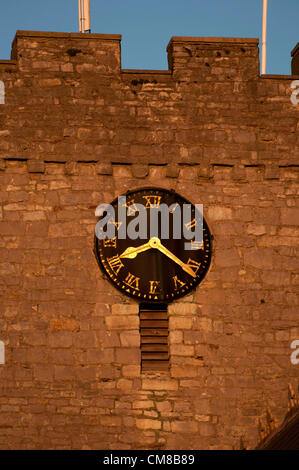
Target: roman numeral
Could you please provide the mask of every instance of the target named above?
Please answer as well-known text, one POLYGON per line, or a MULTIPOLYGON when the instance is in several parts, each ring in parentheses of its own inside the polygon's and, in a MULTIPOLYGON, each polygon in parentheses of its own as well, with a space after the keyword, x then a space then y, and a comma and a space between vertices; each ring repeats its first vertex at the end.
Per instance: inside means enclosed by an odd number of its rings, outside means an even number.
POLYGON ((132 200, 123 205, 124 208, 125 206, 128 210, 127 214, 128 216, 135 215, 136 211, 138 211, 136 204, 134 200, 132 200))
POLYGON ((116 228, 116 229, 118 232, 120 227, 122 223, 123 222, 116 222, 113 220, 110 221, 109 219, 108 224, 114 224, 116 228))
POLYGON ((172 210, 169 212, 173 214, 175 211, 179 206, 179 205, 180 204, 176 203, 172 210))
POLYGON ((174 276, 173 278, 175 289, 176 290, 177 290, 186 285, 186 283, 182 282, 184 281, 179 280, 177 276, 174 276))
POLYGON ((143 196, 144 199, 146 199, 146 203, 145 207, 146 209, 151 208, 158 208, 160 204, 161 198, 161 196, 154 196, 150 195, 148 196, 143 196))
POLYGON ((196 274, 199 269, 201 265, 202 264, 190 258, 189 259, 187 263, 192 269, 195 273, 196 274))
POLYGON ((154 294, 159 292, 160 290, 160 281, 149 281, 150 285, 149 294, 154 294))
POLYGON ((190 250, 195 250, 204 249, 204 245, 203 241, 199 242, 199 241, 190 240, 191 246, 190 250))
POLYGON ((137 277, 130 273, 129 273, 126 278, 125 277, 124 283, 130 287, 136 290, 139 290, 139 282, 140 278, 137 277))
POLYGON ((185 227, 188 229, 186 230, 191 230, 197 225, 197 221, 195 218, 189 222, 185 224, 185 227))
POLYGON ((116 276, 119 272, 122 267, 124 267, 124 266, 119 256, 120 255, 116 255, 116 256, 109 258, 107 258, 107 261, 110 267, 116 276))
POLYGON ((117 238, 115 237, 111 239, 106 239, 103 241, 103 245, 106 249, 106 247, 111 247, 116 248, 117 238))

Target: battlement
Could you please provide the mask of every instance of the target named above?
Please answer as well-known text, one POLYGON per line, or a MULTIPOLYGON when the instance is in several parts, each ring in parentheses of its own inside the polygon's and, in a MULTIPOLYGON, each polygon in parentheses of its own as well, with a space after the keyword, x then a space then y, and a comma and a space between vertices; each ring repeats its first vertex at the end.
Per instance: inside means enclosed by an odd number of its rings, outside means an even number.
POLYGON ((292 74, 295 75, 299 75, 299 41, 291 53, 292 59, 292 74))
POLYGON ((89 72, 105 74, 109 74, 120 73, 121 62, 120 51, 120 47, 121 35, 91 34, 50 32, 24 31, 18 30, 12 44, 11 60, 17 60, 20 70, 25 71, 70 72, 76 71, 80 73, 89 72))
POLYGON ((259 60, 258 39, 244 38, 177 37, 172 37, 167 47, 169 67, 175 75, 183 79, 188 80, 199 76, 209 80, 215 79, 219 76, 230 79, 237 79, 237 77, 248 80, 259 77, 259 60))
MULTIPOLYGON (((35 31, 26 31, 18 30, 12 43, 11 60, 0 60, 0 72, 6 72, 11 73, 17 70, 21 73, 36 73, 52 75, 62 73, 88 74, 110 76, 117 76, 121 74, 161 76, 167 74, 179 81, 195 81, 199 79, 203 81, 248 81, 257 80, 260 72, 259 49, 259 40, 255 38, 197 37, 186 37, 176 36, 172 37, 167 47, 168 65, 168 70, 121 70, 121 42, 122 36, 118 34, 91 34, 35 31)), ((298 78, 299 73, 298 64, 299 52, 298 43, 291 53, 292 57, 292 75, 275 77, 283 79, 288 78, 298 78)))
MULTIPOLYGON (((18 30, 12 45, 11 59, 17 62, 21 71, 69 72, 110 74, 121 73, 121 52, 120 47, 121 35, 91 34, 50 32, 24 31, 18 30)), ((194 74, 204 77, 209 80, 218 75, 227 76, 231 79, 241 73, 243 77, 252 78, 258 78, 259 64, 258 39, 228 38, 176 37, 172 37, 167 47, 169 71, 178 77, 185 79, 191 79, 194 74), (189 71, 186 76, 185 70, 189 71)))
MULTIPOLYGON (((291 102, 293 76, 259 76, 259 60, 258 39, 232 38, 172 37, 167 48, 169 70, 122 70, 121 63, 120 35, 17 31, 13 44, 11 61, 0 61, 0 80, 2 84, 0 115, 2 122, 0 146, 0 157, 7 159, 15 158, 45 161, 102 161, 116 163, 160 164, 171 161, 176 164, 197 164, 203 161, 218 164, 235 163, 244 165, 257 164, 268 165, 269 160, 284 166, 298 163, 298 147, 293 147, 297 129, 298 106, 291 102), (285 136, 293 149, 286 149, 285 136)), ((296 57, 298 48, 293 51, 296 57)))
MULTIPOLYGON (((105 74, 120 73, 121 67, 121 52, 120 47, 121 35, 91 34, 29 31, 18 30, 16 34, 12 46, 11 59, 18 62, 20 70, 26 71, 30 70, 54 72, 84 72, 105 74)), ((257 78, 259 71, 259 62, 258 39, 231 38, 175 37, 171 38, 167 48, 169 70, 179 78, 180 74, 188 80, 195 73, 207 78, 216 75, 229 76, 230 80, 242 71, 242 77, 257 78), (190 70, 186 76, 182 70, 190 70)))

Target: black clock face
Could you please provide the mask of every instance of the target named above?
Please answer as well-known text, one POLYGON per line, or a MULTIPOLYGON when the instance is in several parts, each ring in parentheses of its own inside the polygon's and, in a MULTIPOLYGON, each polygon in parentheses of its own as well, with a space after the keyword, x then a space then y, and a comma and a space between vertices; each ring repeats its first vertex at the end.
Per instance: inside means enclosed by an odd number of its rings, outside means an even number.
MULTIPOLYGON (((169 302, 187 294, 202 281, 209 267, 211 258, 211 237, 207 224, 195 207, 184 198, 173 191, 151 187, 128 192, 124 195, 126 199, 122 209, 126 215, 125 222, 121 214, 117 197, 111 204, 115 212, 115 218, 108 221, 106 227, 111 223, 115 228, 115 236, 104 239, 95 236, 95 253, 100 266, 114 286, 122 292, 143 302, 169 302), (142 238, 130 239, 130 223, 134 225, 138 232, 141 227, 135 224, 138 204, 143 205, 146 222, 142 228, 142 238), (157 216, 156 230, 153 237, 153 222, 150 212, 160 207, 161 211, 162 203, 171 208, 169 212, 169 234, 165 234, 165 218, 157 216), (203 223, 203 239, 199 242, 190 240, 188 233, 192 233, 196 224, 203 223), (183 217, 183 208, 186 203, 190 207, 190 218, 186 221, 183 217), (127 237, 120 236, 122 223, 126 225, 127 237), (180 226, 181 236, 177 238, 178 222, 180 226), (176 211, 180 211, 181 217, 179 217, 176 211)), ((102 217, 107 217, 107 212, 102 217)))

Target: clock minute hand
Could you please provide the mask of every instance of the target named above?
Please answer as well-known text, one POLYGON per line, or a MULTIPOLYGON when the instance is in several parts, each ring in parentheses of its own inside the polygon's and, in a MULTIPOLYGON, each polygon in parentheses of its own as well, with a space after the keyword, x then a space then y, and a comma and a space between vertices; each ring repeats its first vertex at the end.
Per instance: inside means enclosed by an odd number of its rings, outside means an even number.
POLYGON ((159 238, 153 238, 149 240, 149 244, 150 244, 152 248, 156 248, 157 249, 179 265, 183 270, 193 277, 196 277, 196 275, 190 266, 183 262, 178 258, 164 246, 162 244, 159 238))
POLYGON ((129 247, 118 257, 122 258, 126 258, 133 259, 140 253, 148 250, 152 248, 149 243, 149 242, 146 243, 138 247, 129 247))

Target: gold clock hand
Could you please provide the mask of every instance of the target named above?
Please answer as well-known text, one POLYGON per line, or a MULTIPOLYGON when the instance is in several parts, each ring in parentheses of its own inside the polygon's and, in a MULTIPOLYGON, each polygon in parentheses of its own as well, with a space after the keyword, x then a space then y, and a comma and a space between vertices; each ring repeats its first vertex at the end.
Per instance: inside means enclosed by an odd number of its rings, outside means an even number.
POLYGON ((196 275, 190 266, 182 261, 171 252, 164 246, 162 244, 159 238, 153 236, 148 242, 138 247, 129 247, 118 257, 125 258, 134 259, 138 254, 148 250, 152 248, 157 249, 168 257, 173 261, 179 265, 183 270, 193 277, 196 277, 196 275))
POLYGON ((133 259, 140 253, 148 250, 152 248, 149 243, 149 242, 146 243, 138 247, 128 247, 120 256, 120 258, 126 258, 133 259))
POLYGON ((183 262, 171 252, 164 246, 162 244, 159 238, 153 237, 148 242, 151 247, 157 249, 168 257, 173 261, 179 265, 183 270, 193 277, 196 277, 196 275, 190 266, 187 264, 183 262))

